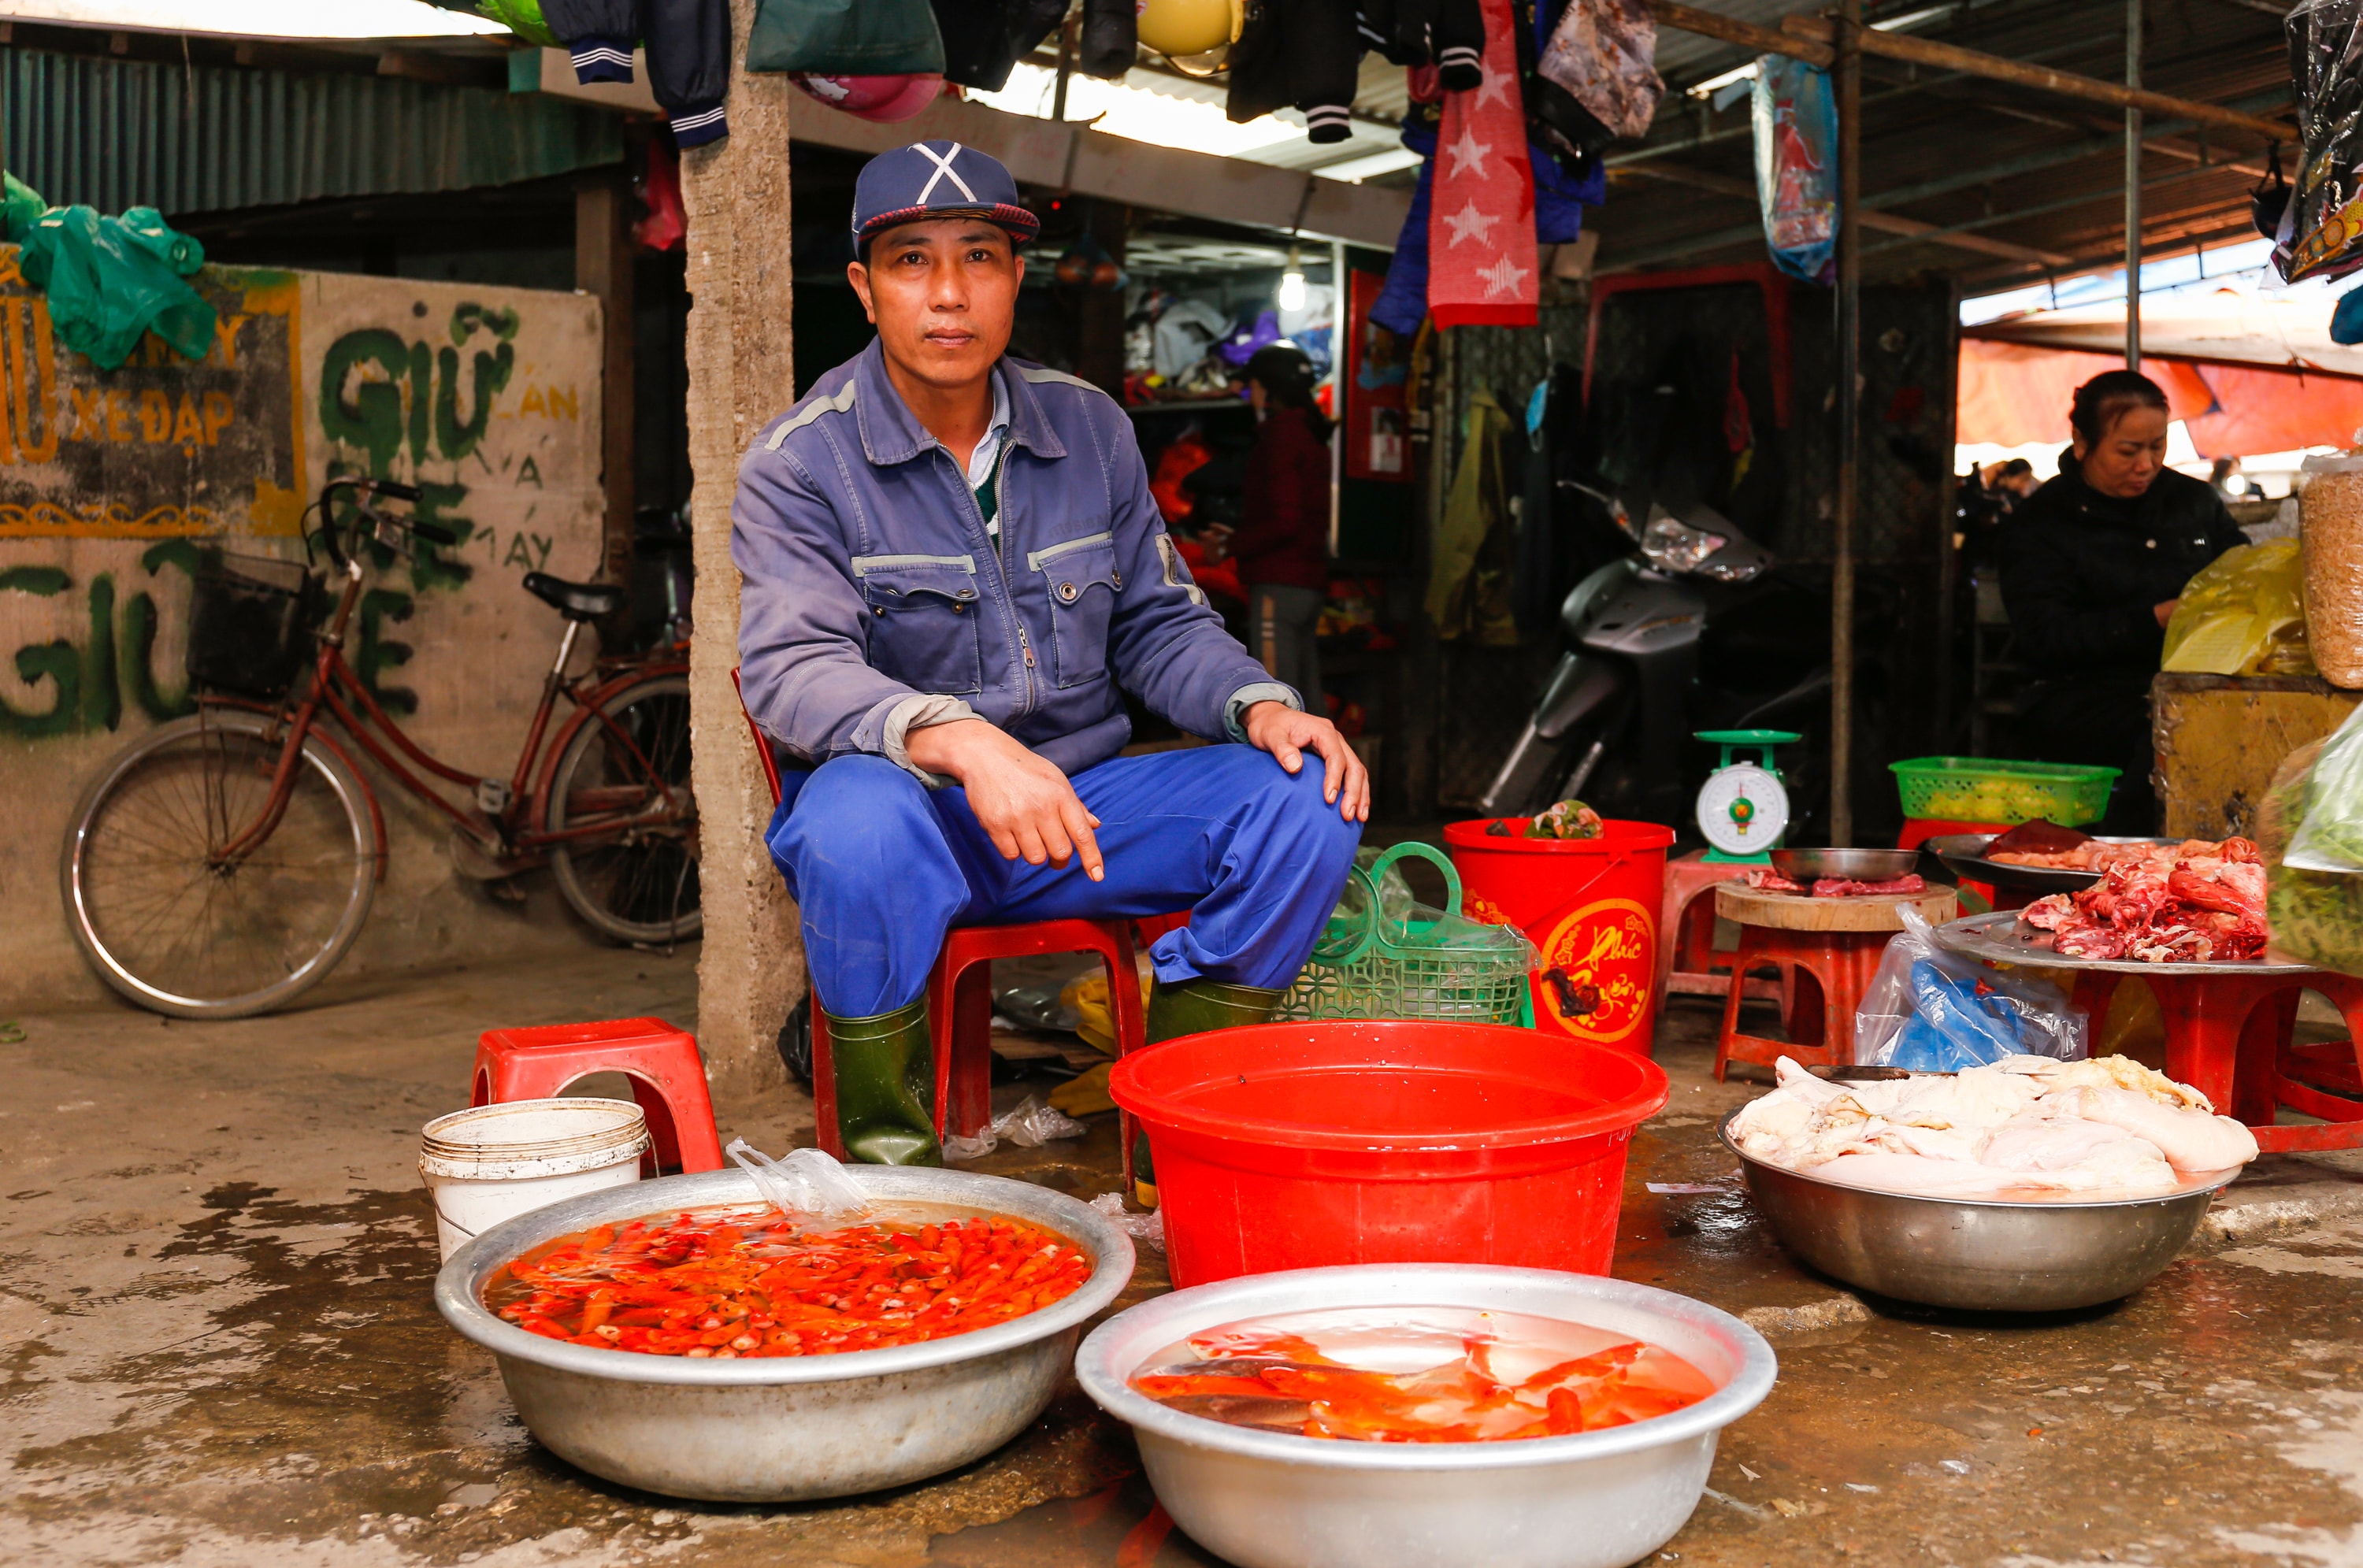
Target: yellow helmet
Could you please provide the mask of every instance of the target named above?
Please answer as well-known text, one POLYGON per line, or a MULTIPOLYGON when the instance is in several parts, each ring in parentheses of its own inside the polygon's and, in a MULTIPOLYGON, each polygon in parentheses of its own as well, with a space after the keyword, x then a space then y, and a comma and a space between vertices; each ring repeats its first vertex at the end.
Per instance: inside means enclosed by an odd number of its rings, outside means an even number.
POLYGON ((1173 56, 1194 55, 1224 47, 1238 39, 1243 23, 1243 0, 1137 0, 1137 30, 1139 42, 1152 50, 1173 56))

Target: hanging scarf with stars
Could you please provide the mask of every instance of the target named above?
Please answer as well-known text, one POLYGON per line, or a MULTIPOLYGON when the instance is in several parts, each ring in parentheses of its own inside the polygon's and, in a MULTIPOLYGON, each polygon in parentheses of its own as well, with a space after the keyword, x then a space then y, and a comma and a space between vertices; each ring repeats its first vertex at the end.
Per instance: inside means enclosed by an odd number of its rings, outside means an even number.
POLYGON ((1481 0, 1485 31, 1481 86, 1445 95, 1429 212, 1429 309, 1437 327, 1468 325, 1532 326, 1537 322, 1538 271, 1534 222, 1534 195, 1518 77, 1512 0, 1481 0))

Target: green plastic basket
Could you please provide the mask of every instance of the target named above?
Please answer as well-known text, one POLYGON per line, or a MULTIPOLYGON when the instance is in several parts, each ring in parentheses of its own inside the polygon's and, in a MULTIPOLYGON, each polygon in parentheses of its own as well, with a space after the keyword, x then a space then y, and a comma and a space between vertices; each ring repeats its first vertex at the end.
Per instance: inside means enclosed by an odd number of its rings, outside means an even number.
POLYGON ((1531 944, 1514 927, 1486 925, 1447 912, 1442 918, 1390 920, 1384 912, 1382 890, 1389 869, 1403 856, 1422 857, 1439 867, 1447 881, 1447 910, 1459 910, 1462 895, 1458 873, 1448 857, 1429 845, 1400 844, 1365 865, 1359 858, 1345 893, 1307 963, 1270 1015, 1274 1021, 1328 1020, 1423 1020, 1532 1026, 1531 944))
POLYGON ((1915 818, 2013 825, 2040 817, 2068 826, 2095 822, 2105 814, 2111 789, 2122 770, 2106 767, 1940 756, 1899 761, 1889 765, 1897 778, 1904 815, 1915 818))

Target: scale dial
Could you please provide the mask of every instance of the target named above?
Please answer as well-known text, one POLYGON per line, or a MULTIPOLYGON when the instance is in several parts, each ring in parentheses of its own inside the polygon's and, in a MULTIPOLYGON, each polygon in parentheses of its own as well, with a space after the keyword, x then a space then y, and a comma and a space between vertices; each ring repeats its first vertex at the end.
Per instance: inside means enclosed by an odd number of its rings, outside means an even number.
POLYGON ((1781 779, 1760 767, 1744 762, 1711 773, 1697 796, 1697 822, 1703 834, 1715 849, 1731 856, 1758 854, 1775 846, 1789 823, 1790 804, 1781 779))

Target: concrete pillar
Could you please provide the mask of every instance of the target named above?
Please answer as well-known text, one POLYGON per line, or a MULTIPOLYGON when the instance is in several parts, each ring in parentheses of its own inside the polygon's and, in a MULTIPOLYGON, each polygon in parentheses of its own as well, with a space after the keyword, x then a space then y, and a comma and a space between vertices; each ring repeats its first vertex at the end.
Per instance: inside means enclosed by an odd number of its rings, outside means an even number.
POLYGON ((788 81, 782 75, 749 75, 742 65, 756 0, 732 0, 734 64, 727 105, 731 134, 720 143, 683 152, 681 177, 687 217, 688 403, 695 588, 692 665, 693 776, 699 810, 704 939, 700 965, 699 1036, 711 1080, 723 1095, 749 1093, 779 1081, 785 1072, 776 1049, 778 1030, 807 983, 795 915, 760 840, 772 807, 730 678, 736 658, 740 580, 729 556, 730 513, 738 459, 757 430, 793 399, 788 81))

